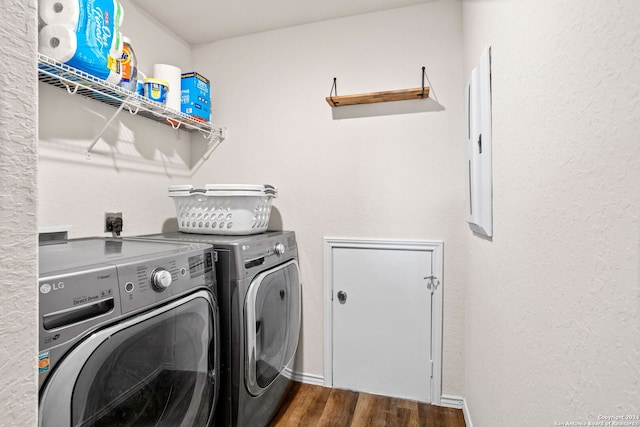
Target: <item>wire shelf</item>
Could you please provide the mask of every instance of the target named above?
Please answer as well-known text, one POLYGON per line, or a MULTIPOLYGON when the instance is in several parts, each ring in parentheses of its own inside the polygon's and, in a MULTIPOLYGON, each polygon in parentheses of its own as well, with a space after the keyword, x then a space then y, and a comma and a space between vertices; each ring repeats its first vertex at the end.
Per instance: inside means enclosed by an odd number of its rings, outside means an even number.
POLYGON ((222 137, 223 128, 216 126, 209 122, 200 121, 181 112, 168 108, 163 104, 156 102, 70 66, 58 62, 38 52, 38 72, 40 81, 65 90, 71 94, 77 94, 111 106, 119 109, 126 108, 130 113, 172 126, 175 129, 183 129, 193 132, 198 131, 202 133, 205 138, 211 141, 216 137, 222 137))

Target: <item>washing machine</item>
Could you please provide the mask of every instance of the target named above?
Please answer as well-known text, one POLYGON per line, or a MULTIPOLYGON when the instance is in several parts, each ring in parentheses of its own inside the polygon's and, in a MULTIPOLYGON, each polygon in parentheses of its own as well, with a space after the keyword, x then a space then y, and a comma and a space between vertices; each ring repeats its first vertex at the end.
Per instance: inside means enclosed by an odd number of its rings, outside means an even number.
POLYGON ((221 391, 216 417, 216 426, 236 426, 257 427, 266 426, 274 416, 291 382, 291 375, 300 332, 301 312, 301 289, 296 238, 293 231, 272 231, 248 236, 194 234, 179 232, 144 236, 145 239, 187 242, 205 242, 213 245, 217 255, 216 270, 221 318, 222 353, 221 362, 221 391))
POLYGON ((86 238, 41 245, 39 251, 39 426, 210 426, 214 424, 215 409, 219 393, 219 370, 220 354, 219 317, 215 281, 215 254, 210 244, 142 241, 116 238, 86 238))

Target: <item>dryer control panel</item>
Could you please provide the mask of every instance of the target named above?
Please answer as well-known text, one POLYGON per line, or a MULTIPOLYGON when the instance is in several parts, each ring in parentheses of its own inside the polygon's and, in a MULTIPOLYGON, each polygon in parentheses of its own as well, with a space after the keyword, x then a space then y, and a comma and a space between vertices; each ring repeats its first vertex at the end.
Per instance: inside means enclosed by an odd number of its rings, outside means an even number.
POLYGON ((243 242, 241 246, 243 264, 245 272, 245 276, 251 275, 254 268, 258 267, 263 268, 279 264, 293 257, 297 256, 297 248, 295 240, 295 236, 291 233, 291 235, 283 234, 278 235, 262 240, 255 240, 247 242, 243 242))

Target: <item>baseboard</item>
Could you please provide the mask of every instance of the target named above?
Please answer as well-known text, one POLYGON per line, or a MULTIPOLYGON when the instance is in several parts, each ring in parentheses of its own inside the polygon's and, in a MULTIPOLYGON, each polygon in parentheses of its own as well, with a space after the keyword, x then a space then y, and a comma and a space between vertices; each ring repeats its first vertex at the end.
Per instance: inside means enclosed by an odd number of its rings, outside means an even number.
POLYGON ((440 406, 448 407, 458 409, 463 409, 464 401, 463 397, 444 395, 441 396, 439 407, 440 406))
POLYGON ((466 427, 473 427, 473 422, 472 424, 471 418, 467 404, 466 399, 463 398, 463 408, 462 408, 464 416, 466 427))
POLYGON ((295 381, 300 382, 307 384, 323 386, 325 385, 324 381, 324 377, 320 375, 306 373, 296 372, 289 370, 285 368, 285 370, 283 373, 285 376, 295 381))
POLYGON ((473 427, 467 404, 466 399, 461 397, 455 396, 442 395, 441 397, 440 406, 448 407, 462 410, 464 416, 466 427, 473 427))

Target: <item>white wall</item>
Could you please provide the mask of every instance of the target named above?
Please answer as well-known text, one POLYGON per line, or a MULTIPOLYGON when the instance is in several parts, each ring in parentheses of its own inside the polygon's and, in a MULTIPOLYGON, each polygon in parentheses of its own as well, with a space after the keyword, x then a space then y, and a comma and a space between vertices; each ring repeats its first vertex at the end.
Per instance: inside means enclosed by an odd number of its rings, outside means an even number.
POLYGON ((595 422, 599 416, 639 414, 640 410, 640 281, 639 272, 640 152, 637 139, 640 120, 640 39, 638 35, 640 4, 636 0, 482 1, 463 1, 463 23, 466 78, 486 45, 492 45, 494 239, 490 241, 468 235, 470 247, 470 278, 466 295, 465 395, 475 427, 524 426, 550 426, 559 421, 595 422))
POLYGON ((272 183, 281 191, 274 204, 285 228, 295 230, 299 241, 303 288, 303 335, 297 371, 323 376, 323 236, 422 240, 442 239, 445 243, 443 393, 460 395, 464 379, 463 345, 466 226, 464 222, 464 151, 462 117, 462 83, 461 2, 441 0, 401 9, 346 18, 231 39, 197 47, 193 51, 194 68, 212 80, 214 122, 230 128, 230 138, 221 145, 204 168, 194 175, 193 183, 272 183), (334 76, 338 78, 338 94, 348 94, 419 87, 423 65, 446 111, 335 120, 325 98, 329 94, 334 76))
MULTIPOLYGON (((166 219, 175 216, 174 204, 167 195, 167 185, 188 182, 191 172, 191 140, 196 144, 204 144, 203 137, 182 131, 174 131, 170 126, 140 117, 132 117, 127 110, 122 111, 93 149, 90 160, 86 160, 85 151, 115 112, 114 108, 77 96, 68 95, 65 91, 40 83, 39 88, 40 110, 39 139, 39 192, 40 196, 38 226, 71 225, 71 238, 104 234, 104 212, 123 212, 124 224, 123 235, 160 232, 166 219)), ((130 37, 141 69, 151 76, 154 63, 170 63, 187 70, 191 69, 191 46, 151 19, 129 0, 122 0, 125 15, 122 32, 130 37)))
POLYGON ((35 0, 23 1, 3 1, 3 12, 0 16, 0 138, 2 150, 0 157, 0 232, 2 239, 0 245, 0 287, 2 294, 0 301, 0 374, 3 385, 0 389, 0 426, 28 426, 36 424, 37 394, 36 368, 37 364, 37 305, 36 208, 37 199, 36 186, 37 164, 37 99, 35 66, 33 60, 36 50, 37 25, 35 0))

